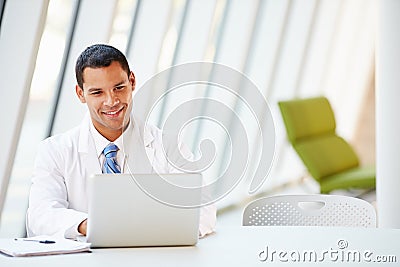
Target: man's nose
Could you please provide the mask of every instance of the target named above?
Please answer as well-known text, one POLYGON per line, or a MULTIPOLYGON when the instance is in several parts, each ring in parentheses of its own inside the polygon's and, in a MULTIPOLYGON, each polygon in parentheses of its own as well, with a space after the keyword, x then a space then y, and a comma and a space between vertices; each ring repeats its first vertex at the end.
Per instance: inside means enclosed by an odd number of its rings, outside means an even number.
POLYGON ((104 101, 104 105, 110 106, 111 107, 117 104, 118 104, 119 100, 116 94, 112 91, 111 91, 106 94, 106 99, 104 101))

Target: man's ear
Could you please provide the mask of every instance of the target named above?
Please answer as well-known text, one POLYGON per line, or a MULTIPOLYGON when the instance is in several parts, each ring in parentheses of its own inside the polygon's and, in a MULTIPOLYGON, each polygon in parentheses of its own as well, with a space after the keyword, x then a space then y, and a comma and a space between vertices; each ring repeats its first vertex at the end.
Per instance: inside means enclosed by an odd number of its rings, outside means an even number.
POLYGON ((78 97, 81 102, 82 103, 86 103, 86 100, 84 96, 84 92, 82 88, 78 85, 76 85, 76 93, 78 97))
POLYGON ((136 82, 134 73, 131 71, 129 77, 129 82, 131 83, 132 87, 132 91, 136 90, 135 89, 136 82))

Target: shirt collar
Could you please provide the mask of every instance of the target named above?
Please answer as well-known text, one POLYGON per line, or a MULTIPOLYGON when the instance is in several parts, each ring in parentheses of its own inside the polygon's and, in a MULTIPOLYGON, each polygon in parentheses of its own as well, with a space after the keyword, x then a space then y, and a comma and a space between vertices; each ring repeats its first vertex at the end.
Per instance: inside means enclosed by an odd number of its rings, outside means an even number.
POLYGON ((100 134, 94 126, 92 120, 90 123, 90 131, 94 141, 97 156, 99 159, 102 154, 104 149, 109 143, 113 143, 118 146, 119 149, 122 149, 123 145, 123 136, 130 136, 132 132, 134 127, 133 126, 132 118, 131 118, 127 128, 125 130, 121 136, 117 138, 114 142, 110 142, 110 141, 100 134))

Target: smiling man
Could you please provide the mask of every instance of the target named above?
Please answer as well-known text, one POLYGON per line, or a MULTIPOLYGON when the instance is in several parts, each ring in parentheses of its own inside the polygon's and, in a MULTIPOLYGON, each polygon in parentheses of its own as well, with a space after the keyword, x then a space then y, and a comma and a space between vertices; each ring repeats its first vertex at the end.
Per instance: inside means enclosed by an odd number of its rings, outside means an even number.
MULTIPOLYGON (((36 159, 31 188, 27 216, 27 231, 29 236, 40 235, 61 235, 67 238, 75 238, 79 235, 86 235, 87 215, 87 202, 86 179, 90 174, 105 173, 120 173, 128 172, 126 166, 126 156, 121 148, 127 144, 145 145, 145 152, 152 155, 151 168, 146 169, 143 164, 138 163, 145 155, 139 155, 138 150, 131 150, 134 159, 132 164, 134 172, 147 173, 153 172, 160 173, 167 173, 180 172, 170 164, 164 152, 162 141, 162 132, 154 126, 144 125, 132 115, 132 94, 135 89, 135 77, 129 66, 125 56, 118 49, 107 45, 97 44, 86 48, 77 59, 75 70, 77 82, 75 90, 79 100, 87 106, 89 113, 83 120, 81 125, 65 133, 48 138, 41 143, 36 159), (136 133, 140 127, 146 127, 145 136, 136 133), (112 160, 106 155, 114 154, 112 160)), ((199 235, 203 236, 213 231, 216 218, 215 206, 211 205, 202 208, 200 212, 200 222, 199 235)), ((187 159, 192 158, 191 152, 182 144, 169 154, 176 154, 177 150, 187 159)))

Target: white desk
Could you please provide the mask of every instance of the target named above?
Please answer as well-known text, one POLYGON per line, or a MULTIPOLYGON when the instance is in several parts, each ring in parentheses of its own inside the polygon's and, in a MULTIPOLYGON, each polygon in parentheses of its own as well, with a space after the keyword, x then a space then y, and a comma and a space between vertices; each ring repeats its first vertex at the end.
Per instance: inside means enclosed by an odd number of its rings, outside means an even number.
POLYGON ((202 240, 195 247, 165 247, 143 248, 95 249, 90 253, 24 258, 13 258, 0 255, 0 265, 5 267, 22 266, 28 267, 35 266, 45 267, 64 266, 106 267, 129 266, 250 266, 268 266, 279 264, 298 266, 320 266, 321 262, 327 265, 340 266, 343 261, 347 266, 351 265, 358 266, 400 266, 400 230, 394 229, 329 228, 307 227, 238 227, 217 228, 217 233, 202 240), (397 261, 392 263, 372 263, 376 259, 391 261, 397 261), (300 262, 294 262, 297 257, 301 257, 300 262), (268 257, 266 260, 266 250, 268 246, 268 257), (379 258, 376 256, 389 256, 379 258), (358 260, 358 254, 360 258, 360 264, 358 260))

